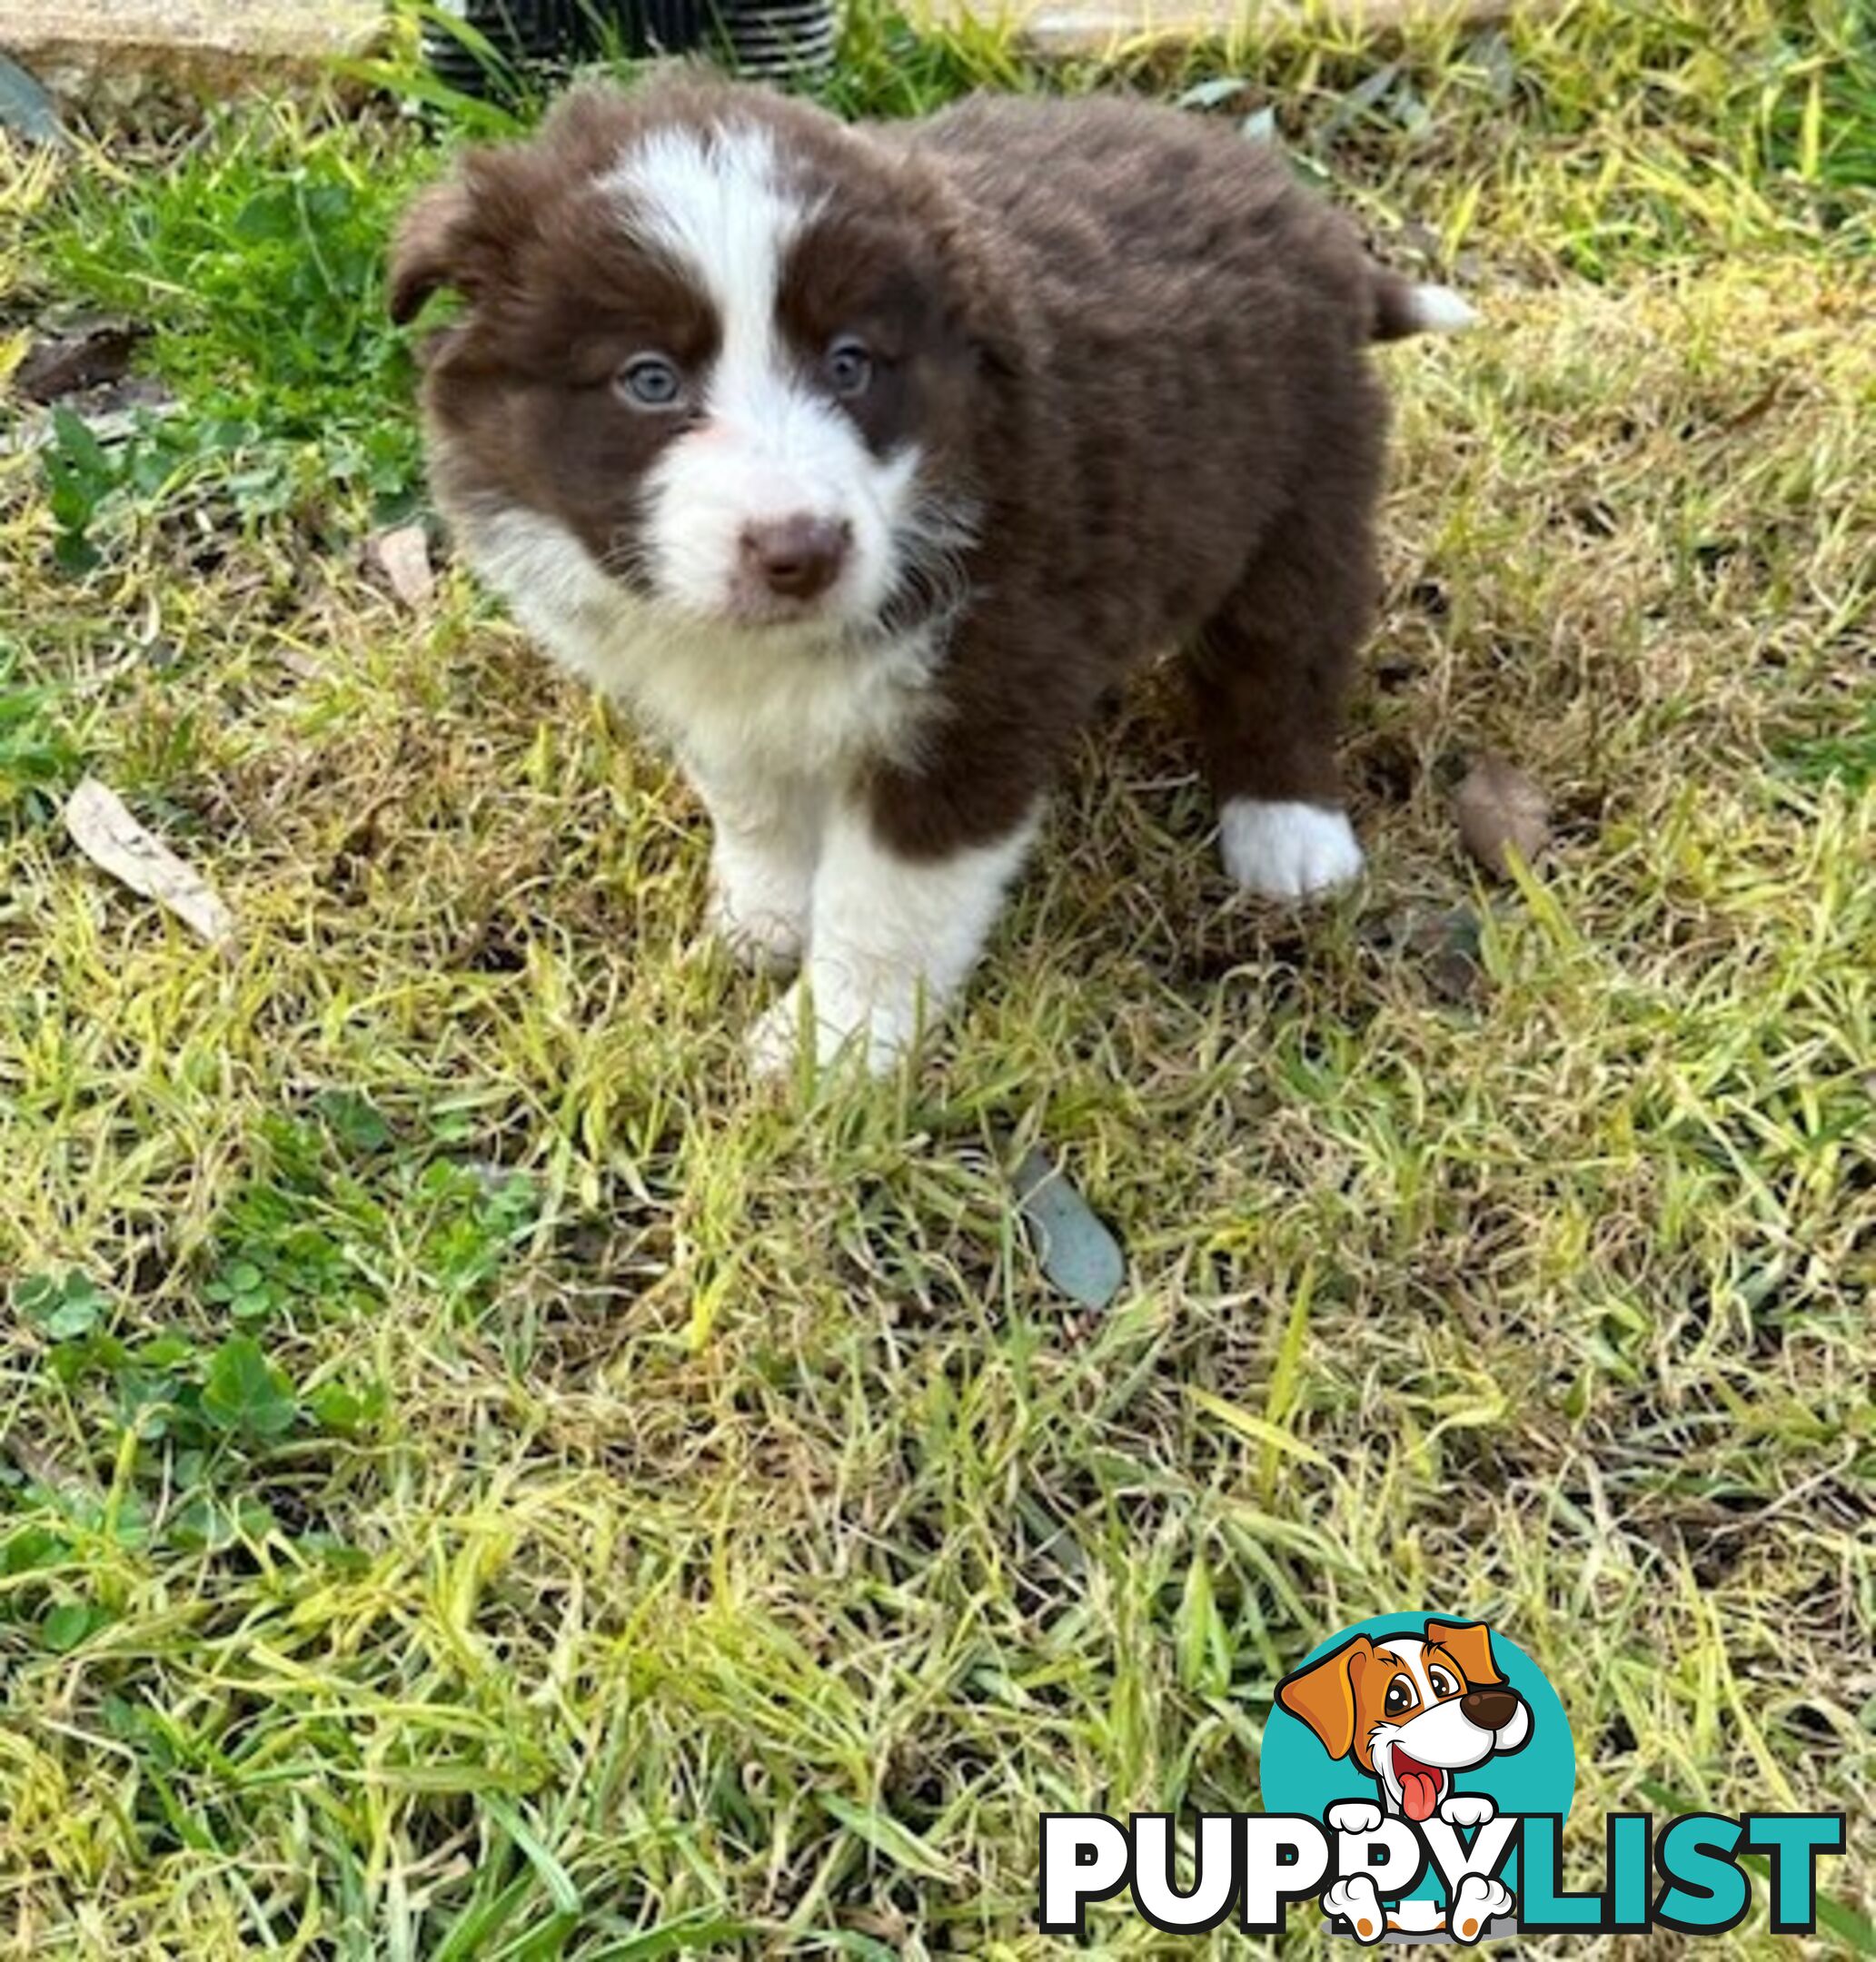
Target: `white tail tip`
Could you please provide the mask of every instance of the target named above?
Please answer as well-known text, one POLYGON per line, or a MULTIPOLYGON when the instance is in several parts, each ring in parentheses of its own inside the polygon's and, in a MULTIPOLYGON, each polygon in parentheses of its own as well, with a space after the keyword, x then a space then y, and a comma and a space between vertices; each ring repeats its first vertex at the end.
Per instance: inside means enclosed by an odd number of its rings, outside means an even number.
POLYGON ((1417 325, 1424 332, 1458 332, 1474 325, 1481 316, 1454 289, 1438 283, 1421 283, 1414 288, 1414 300, 1417 325))

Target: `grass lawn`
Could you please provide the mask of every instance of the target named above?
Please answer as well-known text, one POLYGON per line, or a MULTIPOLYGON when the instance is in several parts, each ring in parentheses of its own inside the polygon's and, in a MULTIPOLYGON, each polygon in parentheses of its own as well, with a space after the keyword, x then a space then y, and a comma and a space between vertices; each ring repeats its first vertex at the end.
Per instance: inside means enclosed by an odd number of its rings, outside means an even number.
MULTIPOLYGON (((1032 1957, 1041 1810, 1251 1809, 1271 1687, 1318 1640, 1363 1616, 1415 1607, 1485 1618, 1540 1662, 1573 1718, 1580 1769, 1570 1853, 1591 1885, 1605 1809, 1844 1808, 1852 1856, 1820 1868, 1845 1911, 1823 1947, 1868 1945, 1876 1709, 1876 54, 1850 0, 1592 0, 1555 25, 1366 44, 1326 31, 1041 77, 998 33, 918 36, 864 5, 850 25, 841 105, 900 114, 971 85, 1206 88, 1192 114, 1256 114, 1400 263, 1460 280, 1488 324, 1384 356, 1399 405, 1385 604, 1348 752, 1369 880, 1306 918, 1228 903, 1172 691, 1149 680, 1087 745, 971 998, 915 1075, 789 1098, 750 1085, 738 1044, 769 992, 697 945, 707 848, 700 813, 661 758, 547 667, 457 567, 413 612, 363 562, 366 533, 420 507, 409 353, 382 324, 378 266, 388 223, 461 134, 459 116, 258 105, 188 137, 0 154, 0 374, 77 310, 144 322, 143 410, 73 398, 43 444, 0 454, 0 1946, 37 1955, 1032 1957), (58 814, 87 773, 213 880, 242 927, 223 956, 88 864, 58 814), (1014 1220, 1008 1170, 1042 1142, 1126 1243, 1127 1287, 1091 1325, 1066 1311, 1014 1220), (1483 885, 1455 841, 1453 781, 1484 750, 1509 756, 1549 792, 1555 840, 1533 876, 1483 885)), ((1104 1953, 1180 1948, 1115 1907, 1093 1917, 1104 1953)), ((1709 1952, 1770 1955, 1762 1887, 1752 1920, 1709 1952)))

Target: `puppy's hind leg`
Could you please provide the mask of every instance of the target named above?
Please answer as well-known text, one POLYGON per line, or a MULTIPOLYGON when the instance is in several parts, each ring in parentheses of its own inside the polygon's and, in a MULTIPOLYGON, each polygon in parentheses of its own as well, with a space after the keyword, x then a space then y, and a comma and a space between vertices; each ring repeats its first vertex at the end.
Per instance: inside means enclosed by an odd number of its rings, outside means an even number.
POLYGON ((1369 625, 1374 585, 1368 535, 1356 503, 1355 515, 1316 521, 1300 506, 1275 527, 1226 602, 1206 625, 1186 658, 1198 728, 1219 810, 1221 854, 1226 872, 1239 887, 1273 899, 1300 900, 1349 883, 1361 872, 1364 858, 1343 806, 1335 750, 1353 660, 1369 625))

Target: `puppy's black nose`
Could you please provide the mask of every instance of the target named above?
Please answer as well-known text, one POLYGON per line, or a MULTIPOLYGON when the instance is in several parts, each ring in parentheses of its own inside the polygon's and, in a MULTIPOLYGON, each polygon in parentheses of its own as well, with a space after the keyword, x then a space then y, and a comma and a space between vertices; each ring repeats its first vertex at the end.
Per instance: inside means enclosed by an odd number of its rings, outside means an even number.
POLYGON ((1462 1699, 1462 1708, 1466 1717, 1480 1728, 1490 1730, 1499 1730, 1511 1721, 1517 1709, 1518 1698, 1514 1692, 1502 1689, 1467 1690, 1462 1699))
POLYGON ((851 528, 846 521, 797 513, 786 518, 749 524, 740 541, 745 565, 774 595, 809 600, 825 592, 839 576, 851 539, 851 528))

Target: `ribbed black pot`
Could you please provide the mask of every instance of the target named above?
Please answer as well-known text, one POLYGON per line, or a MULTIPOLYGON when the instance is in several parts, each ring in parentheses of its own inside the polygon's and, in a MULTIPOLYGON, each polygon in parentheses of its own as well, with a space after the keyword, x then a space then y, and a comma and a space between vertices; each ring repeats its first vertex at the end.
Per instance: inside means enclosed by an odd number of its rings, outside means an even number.
MULTIPOLYGON (((443 0, 442 10, 474 29, 511 73, 529 70, 563 71, 580 62, 615 51, 637 57, 701 51, 715 54, 743 74, 779 80, 819 81, 831 70, 835 38, 834 0, 443 0)), ((499 92, 503 78, 443 25, 425 28, 426 55, 434 72, 452 87, 477 95, 499 92)))

